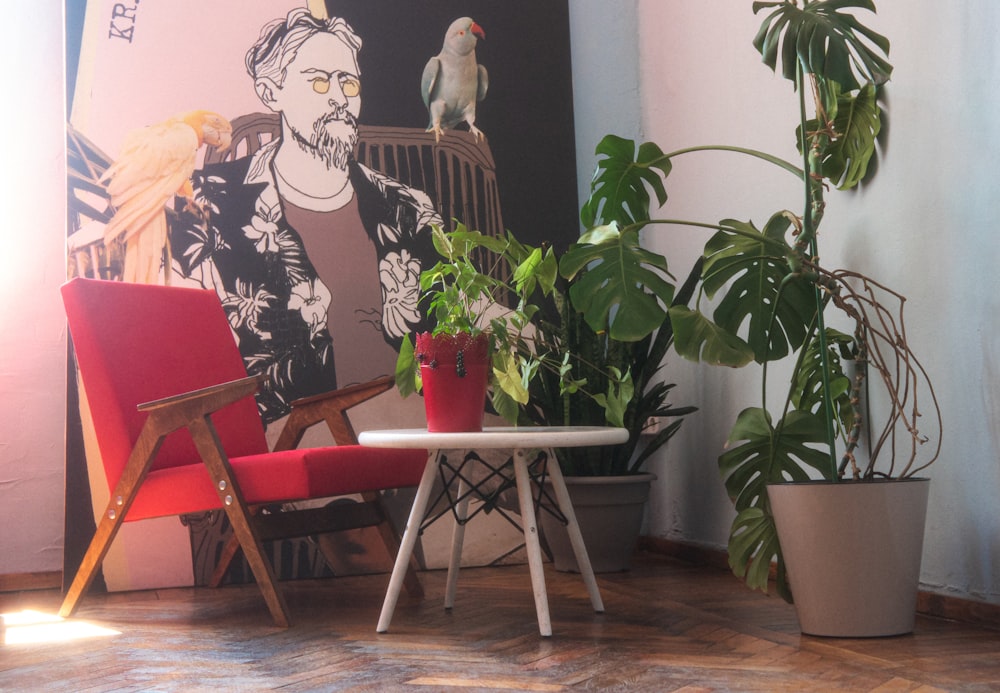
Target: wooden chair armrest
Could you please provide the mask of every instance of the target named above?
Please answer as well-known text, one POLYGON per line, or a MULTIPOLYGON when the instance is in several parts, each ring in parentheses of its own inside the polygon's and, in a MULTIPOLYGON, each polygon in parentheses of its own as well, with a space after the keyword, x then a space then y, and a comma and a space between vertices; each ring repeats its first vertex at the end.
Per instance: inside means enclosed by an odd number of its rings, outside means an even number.
POLYGON ((349 445, 357 443, 357 438, 347 415, 348 410, 394 387, 394 377, 384 376, 367 382, 296 400, 291 403, 292 410, 275 446, 275 450, 291 449, 297 446, 308 428, 325 420, 337 445, 349 445))
POLYGON ((291 402, 292 409, 314 405, 319 402, 339 402, 344 410, 348 409, 390 389, 394 386, 394 376, 383 376, 367 382, 357 384, 315 395, 298 399, 291 402))
POLYGON ((258 391, 263 376, 257 375, 226 382, 136 405, 139 411, 149 412, 158 422, 157 428, 161 433, 183 427, 193 419, 205 416, 258 391))

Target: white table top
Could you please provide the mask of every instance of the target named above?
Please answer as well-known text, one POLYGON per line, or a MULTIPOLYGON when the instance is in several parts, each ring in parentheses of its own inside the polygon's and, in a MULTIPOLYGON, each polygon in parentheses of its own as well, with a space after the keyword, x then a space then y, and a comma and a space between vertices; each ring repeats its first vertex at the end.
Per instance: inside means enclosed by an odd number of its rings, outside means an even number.
POLYGON ((625 428, 594 426, 520 426, 516 427, 487 427, 477 432, 430 432, 425 429, 374 430, 361 432, 358 437, 359 443, 364 446, 390 448, 456 449, 467 448, 507 448, 514 449, 556 447, 575 447, 607 445, 624 443, 628 438, 628 432, 625 428))

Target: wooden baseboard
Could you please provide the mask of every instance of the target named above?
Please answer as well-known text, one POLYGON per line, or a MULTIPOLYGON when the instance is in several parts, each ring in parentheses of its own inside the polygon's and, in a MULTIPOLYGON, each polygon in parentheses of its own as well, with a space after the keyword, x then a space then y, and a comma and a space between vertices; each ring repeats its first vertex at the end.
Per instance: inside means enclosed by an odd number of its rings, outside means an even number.
POLYGON ((62 588, 62 571, 48 571, 46 572, 0 574, 0 592, 14 592, 62 588))
MULTIPOLYGON (((1000 605, 955 597, 920 590, 917 600, 917 613, 924 615, 1000 630, 1000 605)), ((647 537, 640 537, 639 549, 693 563, 729 570, 727 553, 723 550, 661 538, 647 537)))

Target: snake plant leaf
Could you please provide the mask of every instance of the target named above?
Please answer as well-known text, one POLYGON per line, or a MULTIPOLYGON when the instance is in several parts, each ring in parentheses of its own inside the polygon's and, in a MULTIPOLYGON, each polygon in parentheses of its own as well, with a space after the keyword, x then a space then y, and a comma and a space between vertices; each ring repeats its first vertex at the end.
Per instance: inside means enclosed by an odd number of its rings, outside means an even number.
MULTIPOLYGON (((583 313, 587 324, 596 332, 607 331, 612 339, 628 342, 640 340, 658 328, 666 318, 666 307, 672 302, 675 286, 665 277, 670 277, 665 257, 640 247, 638 230, 633 228, 619 233, 603 233, 601 243, 576 243, 567 250, 559 264, 560 273, 569 280, 575 278, 569 292, 572 304, 583 313)), ((604 231, 613 229, 610 225, 604 231)))
POLYGON ((689 360, 734 367, 742 367, 754 359, 753 349, 737 335, 721 328, 701 313, 684 305, 674 305, 669 310, 670 322, 674 331, 675 349, 680 356, 689 360))
POLYGON ((588 229, 596 224, 616 221, 623 225, 649 220, 650 190, 654 193, 660 206, 666 202, 667 196, 662 178, 668 176, 672 166, 670 160, 654 142, 643 143, 636 148, 635 141, 608 134, 601 141, 594 152, 600 157, 591 185, 591 196, 581 208, 581 219, 588 229))
POLYGON ((773 518, 770 514, 759 507, 749 507, 738 513, 731 526, 728 548, 729 565, 733 573, 747 584, 751 588, 767 592, 771 561, 780 558, 780 548, 773 518))
MULTIPOLYGON (((876 141, 881 129, 881 111, 877 103, 877 89, 869 82, 855 94, 840 94, 837 99, 837 107, 833 125, 836 136, 828 141, 819 153, 821 174, 841 190, 851 189, 865 178, 869 163, 876 151, 876 141)), ((806 123, 807 131, 818 129, 819 123, 814 119, 806 123)))
POLYGON ((889 51, 889 42, 887 38, 863 25, 852 15, 840 10, 854 8, 876 12, 873 0, 814 0, 801 6, 791 2, 753 2, 754 14, 763 9, 773 9, 765 18, 753 42, 754 47, 759 51, 765 64, 776 71, 780 53, 782 76, 796 82, 798 65, 806 73, 837 82, 848 92, 859 89, 862 83, 869 82, 879 85, 888 80, 893 68, 886 58, 889 51))
POLYGON ((725 291, 713 314, 713 319, 720 328, 735 335, 746 331, 745 341, 749 344, 758 363, 782 358, 803 344, 808 327, 816 311, 816 295, 812 285, 804 279, 794 275, 787 259, 794 251, 783 239, 791 224, 788 213, 779 212, 773 215, 761 231, 751 223, 728 219, 720 222, 721 229, 706 243, 703 276, 705 294, 711 298, 721 291, 725 291))
POLYGON ((774 426, 768 412, 761 408, 748 408, 740 413, 729 437, 729 444, 740 443, 718 457, 718 463, 724 478, 727 491, 737 512, 753 506, 762 507, 766 502, 766 484, 785 481, 804 481, 809 478, 808 467, 824 473, 829 470, 829 456, 827 452, 825 419, 821 415, 793 409, 774 426))

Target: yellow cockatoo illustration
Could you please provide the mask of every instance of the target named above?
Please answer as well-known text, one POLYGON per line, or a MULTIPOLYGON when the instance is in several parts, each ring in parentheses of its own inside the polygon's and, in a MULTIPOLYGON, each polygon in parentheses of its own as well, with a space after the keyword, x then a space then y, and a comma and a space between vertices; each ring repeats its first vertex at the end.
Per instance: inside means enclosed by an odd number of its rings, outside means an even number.
POLYGON ((107 170, 102 179, 108 182, 107 187, 115 213, 105 229, 105 242, 109 243, 123 235, 125 246, 124 281, 156 284, 165 248, 168 255, 165 276, 169 284, 169 250, 166 208, 178 194, 195 207, 191 177, 195 169, 197 152, 203 143, 222 149, 231 145, 232 127, 228 120, 213 111, 197 110, 172 117, 163 122, 130 132, 126 137, 119 157, 107 170))

